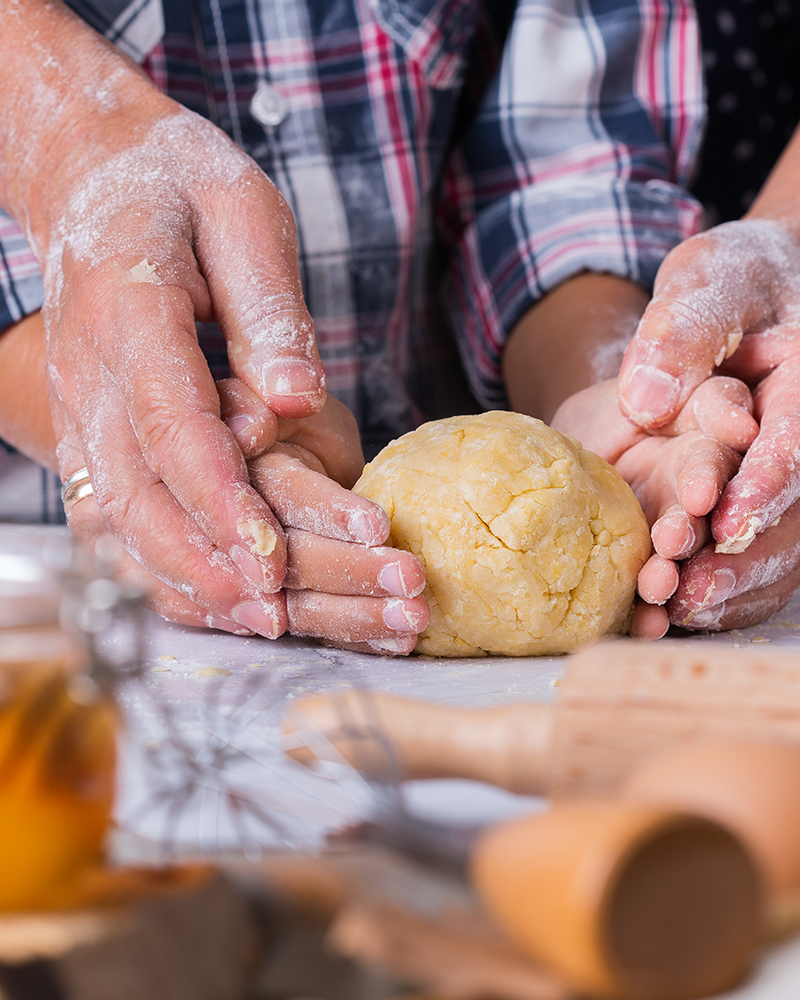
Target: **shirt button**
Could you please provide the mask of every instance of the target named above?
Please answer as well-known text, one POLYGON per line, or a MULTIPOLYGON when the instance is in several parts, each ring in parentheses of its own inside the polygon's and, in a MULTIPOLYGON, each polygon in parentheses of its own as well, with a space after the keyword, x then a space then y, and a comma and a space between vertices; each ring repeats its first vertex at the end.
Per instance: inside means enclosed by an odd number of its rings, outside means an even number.
POLYGON ((286 100, 279 91, 264 80, 260 80, 250 103, 250 114, 262 125, 267 128, 276 128, 288 117, 289 109, 286 100))

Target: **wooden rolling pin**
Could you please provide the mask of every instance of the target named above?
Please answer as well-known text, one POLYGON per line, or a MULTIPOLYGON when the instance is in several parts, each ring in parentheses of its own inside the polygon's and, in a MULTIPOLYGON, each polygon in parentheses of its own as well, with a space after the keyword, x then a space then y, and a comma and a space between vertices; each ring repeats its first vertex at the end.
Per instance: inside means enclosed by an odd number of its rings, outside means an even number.
POLYGON ((471 874, 482 901, 513 940, 576 987, 592 995, 641 1000, 672 1000, 707 995, 729 987, 744 972, 759 942, 777 939, 800 928, 800 748, 771 744, 711 740, 677 747, 649 758, 627 776, 614 799, 585 798, 557 801, 549 811, 486 828, 472 848, 471 874))
POLYGON ((760 941, 798 927, 800 910, 800 726, 800 664, 797 657, 662 644, 660 649, 615 642, 572 659, 556 706, 517 706, 489 711, 465 712, 355 691, 301 703, 306 729, 294 726, 300 741, 317 733, 320 757, 342 754, 363 770, 399 763, 414 777, 440 775, 479 777, 517 790, 597 793, 614 785, 617 797, 561 800, 545 814, 516 819, 484 831, 473 848, 470 868, 480 899, 513 940, 583 994, 629 1000, 688 1000, 730 987, 743 974, 760 941))
MULTIPOLYGON (((761 942, 763 899, 758 871, 738 839, 716 824, 698 817, 630 802, 593 799, 559 803, 548 812, 519 817, 484 830, 471 850, 470 873, 485 914, 449 902, 431 907, 430 871, 417 891, 382 899, 371 881, 368 894, 345 903, 335 918, 328 941, 336 950, 432 989, 434 996, 512 1000, 567 1000, 578 996, 622 1000, 691 1000, 730 988, 746 972, 761 942)), ((388 893, 397 893, 397 882, 386 878, 388 893)))
POLYGON ((473 847, 470 863, 472 879, 482 903, 506 932, 524 951, 561 976, 582 995, 620 1000, 694 1000, 732 987, 746 971, 761 940, 764 905, 760 876, 752 857, 732 833, 710 820, 636 802, 592 799, 561 802, 545 813, 514 819, 484 830, 473 847))
POLYGON ((354 689, 311 697, 295 702, 285 726, 298 737, 292 756, 301 760, 330 756, 331 745, 357 768, 370 773, 395 769, 408 778, 459 777, 485 781, 519 793, 557 795, 611 793, 641 759, 677 744, 707 739, 735 739, 800 745, 800 655, 757 649, 739 649, 677 640, 647 644, 620 640, 600 643, 568 658, 555 704, 516 703, 494 709, 466 710, 354 689))

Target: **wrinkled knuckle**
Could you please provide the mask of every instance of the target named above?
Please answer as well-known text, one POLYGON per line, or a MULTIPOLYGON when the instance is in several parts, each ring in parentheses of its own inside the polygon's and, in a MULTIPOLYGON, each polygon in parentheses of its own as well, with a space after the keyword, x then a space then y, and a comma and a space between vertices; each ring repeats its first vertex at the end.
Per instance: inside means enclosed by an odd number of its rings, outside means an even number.
POLYGON ((186 457, 197 446, 197 442, 207 437, 208 424, 218 419, 212 414, 177 414, 172 406, 156 405, 148 408, 137 428, 137 436, 145 458, 151 468, 160 475, 165 468, 173 468, 185 465, 186 457))
POLYGON ((151 407, 144 416, 139 425, 137 435, 142 451, 149 466, 155 471, 160 472, 169 455, 176 448, 176 442, 180 436, 180 421, 175 419, 174 414, 161 407, 151 407))
POLYGON ((95 491, 94 496, 102 523, 115 537, 122 539, 134 537, 138 527, 139 513, 142 507, 143 499, 141 490, 130 492, 119 492, 115 490, 100 489, 95 491))
POLYGON ((703 295, 701 304, 694 296, 676 298, 670 303, 669 310, 671 322, 687 330, 695 331, 718 327, 724 318, 721 312, 703 295))
POLYGON ((268 296, 256 293, 248 302, 240 302, 238 312, 238 321, 244 330, 260 330, 266 328, 268 324, 280 324, 280 328, 288 335, 287 347, 291 346, 291 341, 298 336, 313 332, 313 325, 301 299, 292 290, 276 291, 268 296))

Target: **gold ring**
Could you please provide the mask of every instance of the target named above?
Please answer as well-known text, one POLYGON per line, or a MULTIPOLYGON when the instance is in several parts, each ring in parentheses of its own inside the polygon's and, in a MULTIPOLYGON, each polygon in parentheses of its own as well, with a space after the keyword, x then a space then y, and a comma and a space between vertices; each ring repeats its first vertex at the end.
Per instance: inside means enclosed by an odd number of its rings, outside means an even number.
POLYGON ((66 479, 61 488, 61 499, 67 513, 81 500, 94 494, 87 467, 82 467, 66 479))

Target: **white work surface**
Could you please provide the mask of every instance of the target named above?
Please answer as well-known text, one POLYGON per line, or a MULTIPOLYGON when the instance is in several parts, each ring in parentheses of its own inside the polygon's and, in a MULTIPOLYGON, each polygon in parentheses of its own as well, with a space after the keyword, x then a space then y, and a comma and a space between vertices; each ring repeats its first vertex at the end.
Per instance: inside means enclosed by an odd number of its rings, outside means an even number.
MULTIPOLYGON (((556 682, 565 662, 559 658, 499 658, 448 660, 370 656, 329 649, 288 637, 274 642, 185 628, 147 615, 145 642, 146 677, 143 685, 123 695, 122 701, 132 716, 137 741, 155 755, 148 766, 134 753, 125 765, 120 816, 124 825, 146 838, 167 840, 180 852, 243 849, 247 855, 257 854, 260 846, 280 841, 313 847, 325 830, 332 830, 368 813, 372 789, 342 766, 328 778, 313 776, 299 765, 284 765, 278 721, 289 703, 313 691, 351 685, 462 706, 496 706, 513 700, 550 701, 557 693, 556 682), (262 814, 255 818, 246 807, 244 817, 230 803, 256 803, 262 814), (270 833, 265 815, 282 823, 279 834, 270 833), (174 715, 168 724, 159 716, 163 705, 174 715)), ((542 805, 469 782, 448 781, 406 785, 406 802, 414 812, 452 822, 482 822, 542 805)), ((767 955, 749 984, 725 996, 739 1000, 797 1000, 800 995, 800 940, 794 940, 767 955)), ((755 628, 719 634, 684 635, 687 643, 710 643, 735 647, 759 644, 800 652, 800 593, 785 610, 755 628)))

